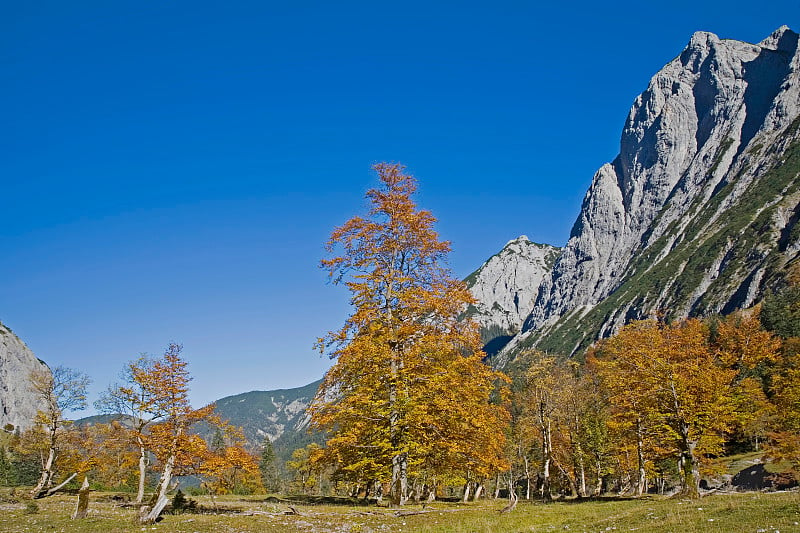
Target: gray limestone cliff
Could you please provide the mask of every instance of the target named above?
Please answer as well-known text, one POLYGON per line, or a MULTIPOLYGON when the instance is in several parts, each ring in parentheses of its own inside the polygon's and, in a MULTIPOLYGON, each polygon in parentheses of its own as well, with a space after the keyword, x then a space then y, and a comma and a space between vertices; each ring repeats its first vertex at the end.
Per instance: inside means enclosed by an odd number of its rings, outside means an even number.
POLYGON ((30 373, 35 370, 48 369, 47 365, 38 359, 28 347, 7 327, 0 322, 0 428, 10 424, 22 430, 26 429, 32 426, 39 407, 39 401, 30 389, 29 380, 30 373))
POLYGON ((525 321, 522 332, 506 349, 506 353, 531 345, 570 356, 600 337, 610 334, 626 322, 661 312, 671 318, 727 311, 756 302, 800 251, 796 222, 800 213, 798 119, 800 112, 800 57, 797 34, 783 26, 758 45, 723 39, 706 32, 695 33, 684 51, 654 76, 645 91, 634 101, 622 133, 619 156, 597 170, 567 243, 525 321))
POLYGON ((480 325, 487 353, 492 354, 499 350, 505 342, 520 331, 525 319, 531 311, 540 288, 550 280, 550 272, 560 250, 552 246, 532 242, 524 235, 507 243, 502 250, 488 260, 464 280, 477 302, 469 307, 467 314, 480 325))

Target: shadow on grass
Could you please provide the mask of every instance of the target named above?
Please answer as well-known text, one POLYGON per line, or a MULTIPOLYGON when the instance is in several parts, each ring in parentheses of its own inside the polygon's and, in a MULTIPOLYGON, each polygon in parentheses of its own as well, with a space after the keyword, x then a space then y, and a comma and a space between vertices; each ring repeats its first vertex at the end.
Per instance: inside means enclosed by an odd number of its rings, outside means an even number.
MULTIPOLYGON (((372 506, 387 506, 387 500, 385 499, 379 504, 377 498, 358 498, 337 496, 303 495, 287 495, 285 496, 270 496, 262 500, 249 500, 263 503, 284 504, 313 505, 330 505, 353 506, 367 507, 372 506)), ((460 503, 460 498, 442 497, 444 498, 437 498, 436 502, 456 503, 460 503)), ((415 502, 409 502, 408 505, 415 505, 415 502)))
POLYGON ((606 495, 602 496, 597 496, 578 498, 574 497, 556 498, 546 501, 539 499, 524 500, 520 499, 518 504, 544 504, 544 505, 557 503, 572 504, 595 503, 610 503, 630 501, 647 501, 650 496, 643 496, 639 497, 627 496, 606 495))

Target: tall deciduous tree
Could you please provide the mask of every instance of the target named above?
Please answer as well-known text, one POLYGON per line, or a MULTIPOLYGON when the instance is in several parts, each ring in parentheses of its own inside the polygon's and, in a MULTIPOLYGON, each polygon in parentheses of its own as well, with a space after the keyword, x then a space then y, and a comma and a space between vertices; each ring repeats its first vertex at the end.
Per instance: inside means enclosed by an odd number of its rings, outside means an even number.
POLYGON ((785 342, 784 353, 773 376, 772 388, 773 398, 777 413, 776 418, 773 422, 774 431, 769 434, 770 442, 767 448, 768 455, 775 460, 788 462, 792 467, 795 478, 800 479, 800 338, 792 337, 785 342))
POLYGON ((40 498, 52 487, 53 479, 55 473, 54 466, 58 450, 58 439, 65 425, 64 412, 84 409, 87 405, 86 396, 86 389, 90 381, 88 376, 78 371, 58 365, 50 371, 46 370, 36 370, 30 373, 31 390, 44 407, 37 414, 36 422, 44 428, 48 439, 47 456, 43 461, 41 473, 39 481, 31 493, 34 498, 40 498))
POLYGON ((318 346, 323 350, 330 348, 336 363, 327 374, 311 410, 314 427, 333 432, 324 454, 328 461, 337 465, 341 473, 373 480, 390 480, 392 503, 403 504, 407 497, 409 476, 424 470, 495 469, 502 467, 503 427, 507 419, 505 409, 488 401, 496 381, 502 377, 482 364, 481 342, 475 325, 457 320, 458 316, 473 299, 462 282, 452 279, 442 264, 451 246, 440 240, 433 227, 435 220, 431 213, 417 208, 412 198, 417 183, 400 165, 383 163, 375 166, 382 186, 366 193, 371 206, 368 218, 355 217, 334 230, 326 247, 331 257, 321 261, 334 283, 344 282, 350 291, 354 312, 340 329, 319 340, 318 346))

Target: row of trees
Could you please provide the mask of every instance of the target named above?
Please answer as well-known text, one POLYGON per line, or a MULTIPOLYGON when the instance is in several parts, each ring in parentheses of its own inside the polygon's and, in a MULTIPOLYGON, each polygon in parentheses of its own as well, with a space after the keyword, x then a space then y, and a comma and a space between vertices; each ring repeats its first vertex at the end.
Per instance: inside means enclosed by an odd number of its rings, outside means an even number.
POLYGON ((630 324, 612 338, 595 345, 584 366, 533 351, 520 355, 510 373, 515 378, 510 402, 506 390, 508 378, 484 365, 477 331, 460 314, 473 301, 464 284, 451 278, 442 265, 450 244, 438 240, 431 213, 417 209, 412 199, 416 184, 399 165, 380 164, 375 167, 382 185, 366 194, 371 207, 368 218, 355 217, 334 231, 328 243, 329 257, 321 262, 334 283, 346 283, 354 310, 341 329, 319 340, 318 346, 336 360, 311 408, 312 426, 330 435, 325 447, 307 451, 309 470, 330 473, 332 480, 356 487, 386 487, 394 504, 402 504, 410 494, 434 494, 438 485, 462 481, 465 494, 511 468, 511 482, 523 480, 527 498, 535 488, 547 500, 556 485, 582 497, 611 487, 641 495, 653 478, 663 487, 674 472, 683 494, 694 497, 699 495, 700 472, 735 439, 769 440, 774 457, 789 457, 797 447, 797 358, 794 339, 783 341, 760 326, 759 310, 712 321, 686 320, 671 325, 651 319, 630 324))
POLYGON ((798 439, 791 422, 800 412, 791 400, 800 394, 800 382, 794 379, 797 368, 796 339, 783 339, 764 329, 759 320, 759 307, 743 313, 703 321, 691 319, 669 324, 655 320, 638 321, 625 326, 617 335, 594 345, 583 365, 533 351, 523 354, 515 363, 518 371, 514 386, 512 440, 516 448, 515 466, 522 474, 529 498, 532 475, 541 497, 549 498, 552 478, 557 479, 561 489, 583 497, 611 489, 641 495, 653 481, 662 490, 671 477, 677 479, 682 494, 697 497, 702 473, 713 475, 717 459, 732 450, 758 449, 764 441, 772 457, 788 458, 798 439), (538 465, 533 475, 529 463, 538 465))
MULTIPOLYGON (((88 377, 76 371, 62 367, 31 374, 31 385, 45 408, 39 412, 34 428, 9 438, 9 448, 1 450, 0 466, 5 466, 7 481, 24 482, 25 472, 31 472, 30 463, 40 463, 40 476, 31 494, 36 499, 53 492, 55 480, 66 477, 68 481, 79 474, 89 475, 97 483, 110 487, 121 487, 135 481, 137 489, 136 502, 142 504, 152 467, 158 467, 158 478, 151 504, 165 502, 167 492, 175 488, 175 476, 197 475, 211 494, 233 490, 261 490, 261 476, 257 461, 245 448, 241 431, 222 421, 214 412, 214 404, 198 409, 191 407, 188 396, 190 377, 180 344, 171 343, 160 358, 144 356, 127 364, 122 374, 122 383, 111 386, 95 404, 98 410, 109 414, 113 420, 109 423, 94 423, 77 426, 64 418, 65 412, 85 408, 88 377), (207 442, 191 429, 201 424, 213 430, 214 438, 207 442)), ((145 521, 155 521, 160 510, 156 505, 145 521)))
MULTIPOLYGON (((485 438, 494 437, 502 450, 492 449, 491 461, 464 453, 465 447, 446 439, 460 437, 454 432, 417 449, 423 451, 435 446, 448 446, 462 457, 462 463, 435 463, 422 454, 415 457, 410 494, 417 499, 459 484, 463 498, 476 497, 487 486, 496 496, 501 488, 513 486, 522 498, 550 500, 557 493, 586 497, 607 493, 641 495, 648 491, 676 488, 682 496, 698 497, 702 478, 714 479, 724 472, 723 457, 733 452, 760 451, 773 460, 792 465, 794 472, 800 474, 800 338, 784 338, 763 328, 761 306, 731 315, 704 320, 690 319, 669 324, 656 320, 636 321, 624 327, 618 334, 595 345, 583 363, 531 350, 521 353, 511 366, 511 394, 486 400, 510 411, 509 425, 486 426, 485 438)), ((390 492, 391 458, 371 455, 358 444, 370 444, 365 428, 374 423, 388 427, 389 421, 373 415, 364 417, 358 440, 351 440, 344 448, 340 443, 350 438, 344 427, 328 440, 327 449, 314 444, 296 452, 290 465, 296 472, 295 491, 331 489, 349 495, 390 492), (373 461, 368 471, 356 459, 359 453, 373 461)), ((435 411, 428 411, 430 424, 441 424, 435 411)), ((327 401, 329 410, 338 402, 327 401)))

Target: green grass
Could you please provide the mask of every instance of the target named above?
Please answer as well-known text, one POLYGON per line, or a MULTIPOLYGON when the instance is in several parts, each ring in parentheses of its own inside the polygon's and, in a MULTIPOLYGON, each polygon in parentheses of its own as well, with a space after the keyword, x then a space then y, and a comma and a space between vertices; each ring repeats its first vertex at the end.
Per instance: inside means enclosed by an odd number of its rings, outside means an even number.
MULTIPOLYGON (((422 515, 396 516, 394 510, 384 508, 324 505, 295 507, 301 514, 297 516, 283 514, 289 507, 285 504, 265 501, 263 497, 231 497, 216 498, 220 508, 228 509, 228 513, 166 515, 160 523, 145 527, 134 523, 135 509, 116 506, 103 494, 92 494, 89 518, 82 520, 70 520, 76 497, 61 495, 37 501, 39 512, 26 514, 26 501, 0 504, 0 532, 139 532, 144 531, 181 532, 363 532, 538 532, 561 531, 725 532, 800 532, 800 495, 796 492, 748 493, 715 495, 694 501, 649 496, 638 500, 608 499, 581 502, 567 501, 544 504, 521 501, 513 512, 503 515, 498 512, 506 502, 501 500, 464 504, 435 503, 427 507, 422 515)), ((203 506, 212 506, 209 497, 195 497, 203 506)), ((422 511, 421 507, 412 505, 403 509, 422 511)))

